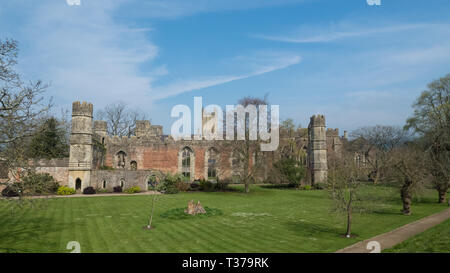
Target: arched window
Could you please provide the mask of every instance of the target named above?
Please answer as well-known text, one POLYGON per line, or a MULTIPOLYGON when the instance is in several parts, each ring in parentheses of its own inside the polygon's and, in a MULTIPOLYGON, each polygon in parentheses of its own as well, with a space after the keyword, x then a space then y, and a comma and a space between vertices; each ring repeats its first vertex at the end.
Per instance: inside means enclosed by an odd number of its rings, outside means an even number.
POLYGON ((131 161, 130 164, 130 169, 133 170, 137 170, 137 162, 135 161, 131 161))
POLYGON ((120 185, 123 189, 125 185, 124 186, 125 182, 124 178, 121 178, 120 181, 120 185))
POLYGON ((181 173, 182 173, 184 177, 189 178, 191 177, 191 157, 193 152, 192 151, 189 147, 185 147, 182 152, 181 157, 181 173))
POLYGON ((125 152, 121 151, 119 151, 116 155, 117 163, 117 167, 120 168, 125 168, 126 156, 127 156, 125 152))
POLYGON ((75 189, 77 190, 81 190, 82 184, 82 182, 80 178, 77 178, 75 184, 75 189))
POLYGON ((106 180, 103 180, 102 184, 102 188, 105 189, 107 184, 106 180))
POLYGON ((207 152, 207 178, 210 179, 216 179, 217 177, 217 171, 218 159, 219 159, 218 155, 219 155, 218 151, 214 148, 210 148, 207 152))

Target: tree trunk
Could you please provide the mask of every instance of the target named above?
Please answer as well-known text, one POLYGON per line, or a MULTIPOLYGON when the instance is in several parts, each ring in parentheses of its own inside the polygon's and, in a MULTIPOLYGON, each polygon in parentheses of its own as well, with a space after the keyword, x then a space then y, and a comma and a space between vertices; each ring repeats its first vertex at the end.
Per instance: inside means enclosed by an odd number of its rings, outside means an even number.
POLYGON ((446 187, 441 187, 438 189, 439 199, 439 203, 445 203, 446 201, 446 196, 448 188, 446 187))
POLYGON ((411 213, 411 206, 412 196, 410 190, 409 184, 408 182, 404 184, 401 190, 401 196, 403 204, 403 208, 402 213, 405 215, 410 215, 411 213))
POLYGON ((352 215, 352 211, 350 206, 347 211, 347 226, 346 237, 350 237, 351 233, 351 227, 352 215))
POLYGON ((249 193, 249 181, 248 179, 245 183, 245 193, 249 193))
POLYGON ((374 182, 372 183, 377 184, 379 179, 380 173, 379 169, 377 169, 376 172, 374 180, 374 182))

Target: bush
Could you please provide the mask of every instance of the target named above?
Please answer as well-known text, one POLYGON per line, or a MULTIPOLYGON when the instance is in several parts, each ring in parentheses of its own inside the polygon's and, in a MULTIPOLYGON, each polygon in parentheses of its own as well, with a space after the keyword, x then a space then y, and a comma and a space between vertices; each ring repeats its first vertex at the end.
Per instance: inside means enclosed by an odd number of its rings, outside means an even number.
POLYGON ((90 187, 86 187, 83 191, 83 194, 95 194, 96 192, 96 191, 93 187, 89 186, 90 187))
POLYGON ((199 187, 201 191, 205 191, 207 192, 214 191, 216 185, 214 185, 216 184, 209 181, 207 181, 203 179, 201 180, 200 181, 199 187))
POLYGON ((113 188, 113 192, 117 193, 121 193, 123 191, 121 186, 116 186, 114 187, 113 188))
POLYGON ((197 191, 200 190, 199 182, 197 181, 192 182, 189 186, 189 190, 193 191, 197 191))
POLYGON ((139 193, 141 191, 140 187, 136 186, 132 187, 131 187, 125 190, 124 192, 130 194, 139 193))
POLYGON ((302 188, 305 190, 311 190, 311 186, 310 185, 306 185, 302 188))
POLYGON ((173 174, 168 173, 165 177, 157 186, 157 190, 161 192, 170 194, 174 194, 179 192, 179 188, 177 187, 185 187, 181 185, 177 185, 180 183, 185 183, 188 185, 186 182, 183 182, 184 178, 181 174, 177 174, 171 175, 173 174))
POLYGON ((14 184, 6 186, 7 187, 3 189, 1 193, 3 197, 14 197, 19 196, 20 188, 18 184, 19 183, 14 183, 14 184))
POLYGON ((222 180, 218 180, 216 185, 216 189, 219 190, 225 190, 229 187, 228 186, 231 182, 231 180, 229 179, 224 179, 222 180))
POLYGON ((70 188, 65 186, 60 186, 57 191, 57 195, 72 195, 76 193, 75 189, 70 188))
POLYGON ((188 182, 182 181, 180 181, 175 184, 175 188, 179 191, 184 192, 188 191, 190 187, 190 184, 188 182))
POLYGON ((305 176, 306 172, 305 168, 302 163, 296 160, 287 158, 284 158, 274 163, 275 176, 280 183, 288 183, 296 187, 300 185, 300 183, 305 176))
POLYGON ((313 188, 317 190, 321 190, 325 189, 325 185, 326 187, 325 183, 315 183, 313 186, 313 188))
POLYGON ((32 172, 23 178, 22 185, 21 187, 23 188, 24 194, 28 195, 51 194, 55 194, 58 190, 60 185, 50 174, 46 173, 36 173, 32 172))

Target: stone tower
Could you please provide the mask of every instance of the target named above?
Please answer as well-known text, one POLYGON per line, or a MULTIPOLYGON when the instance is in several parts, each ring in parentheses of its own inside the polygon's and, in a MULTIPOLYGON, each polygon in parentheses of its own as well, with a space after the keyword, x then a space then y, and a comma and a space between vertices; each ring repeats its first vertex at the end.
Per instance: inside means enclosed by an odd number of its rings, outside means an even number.
POLYGON ((325 181, 327 178, 327 149, 326 142, 327 138, 326 133, 325 119, 324 115, 313 115, 310 119, 310 123, 308 127, 309 142, 308 149, 308 166, 311 178, 311 182, 312 184, 325 181))
POLYGON ((72 125, 70 141, 69 175, 69 187, 79 190, 82 190, 90 185, 91 172, 91 168, 93 157, 93 148, 92 144, 93 128, 93 106, 91 103, 83 102, 74 102, 72 109, 72 125))

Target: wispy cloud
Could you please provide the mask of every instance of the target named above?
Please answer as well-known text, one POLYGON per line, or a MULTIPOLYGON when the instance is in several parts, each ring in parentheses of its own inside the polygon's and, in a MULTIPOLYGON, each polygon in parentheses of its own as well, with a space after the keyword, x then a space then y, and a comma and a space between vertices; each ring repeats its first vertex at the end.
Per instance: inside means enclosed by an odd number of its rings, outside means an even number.
POLYGON ((175 82, 166 86, 155 87, 154 91, 156 100, 166 98, 190 91, 197 90, 248 78, 283 69, 301 62, 301 57, 297 55, 281 53, 266 52, 268 53, 259 52, 259 53, 249 56, 239 56, 233 59, 234 62, 239 62, 238 66, 248 66, 246 67, 252 71, 238 75, 227 75, 207 77, 199 79, 188 79, 175 82))
POLYGON ((431 28, 439 26, 434 24, 403 24, 390 26, 374 27, 372 24, 365 27, 344 25, 342 26, 331 26, 321 29, 317 29, 317 27, 305 26, 300 27, 299 30, 292 33, 279 36, 277 35, 253 35, 253 37, 267 40, 294 43, 320 43, 329 42, 349 38, 361 37, 379 34, 393 33, 397 32, 427 28, 431 28), (316 29, 315 33, 311 33, 311 29, 316 29))

